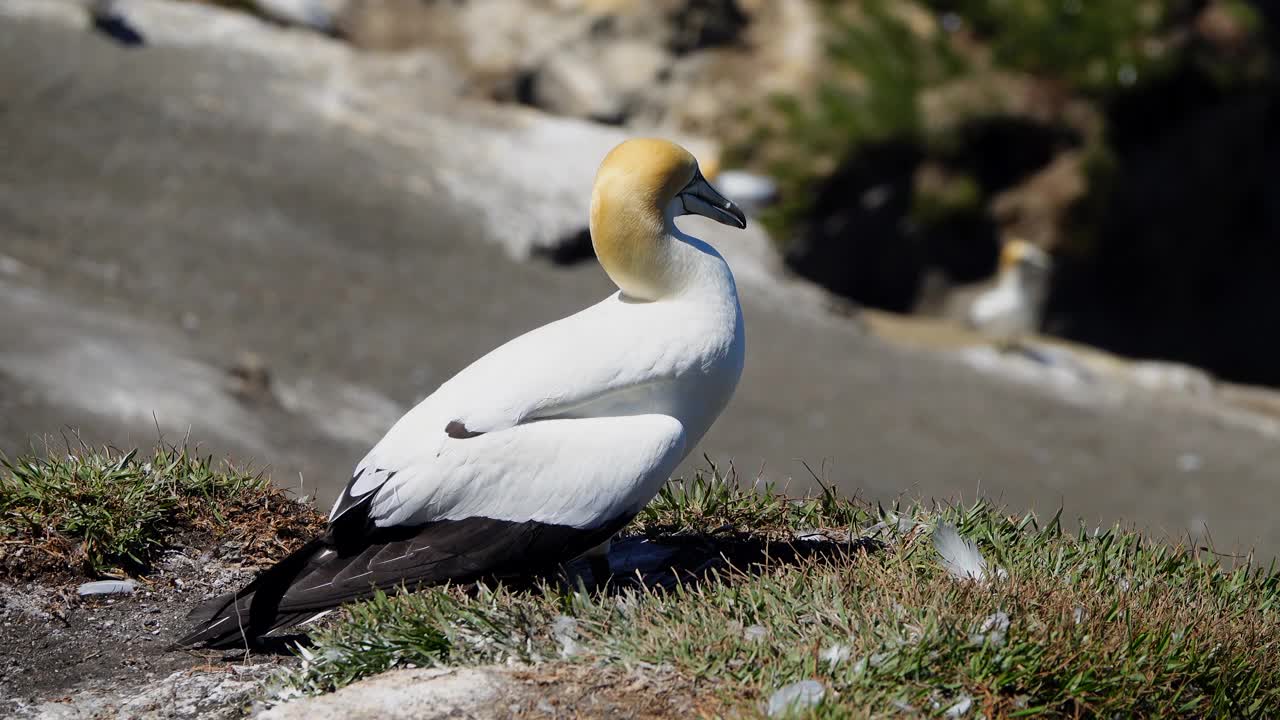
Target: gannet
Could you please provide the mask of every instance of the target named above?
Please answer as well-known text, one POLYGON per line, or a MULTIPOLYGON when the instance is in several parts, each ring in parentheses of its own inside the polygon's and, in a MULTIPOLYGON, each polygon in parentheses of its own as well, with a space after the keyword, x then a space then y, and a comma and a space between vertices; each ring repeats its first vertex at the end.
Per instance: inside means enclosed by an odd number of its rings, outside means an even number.
POLYGON ((399 419, 358 465, 330 514, 327 530, 235 593, 205 603, 190 614, 198 625, 176 645, 251 646, 269 633, 303 623, 343 603, 371 596, 376 591, 544 571, 587 553, 596 580, 607 571, 608 540, 647 504, 725 408, 740 380, 745 350, 743 319, 733 275, 722 256, 708 244, 679 230, 673 219, 694 213, 737 228, 746 228, 746 215, 705 180, 693 155, 665 139, 629 139, 609 152, 598 169, 591 197, 589 228, 598 261, 619 290, 596 305, 510 340, 464 369, 399 419))
POLYGON ((1047 253, 1026 241, 1015 238, 1005 243, 1001 250, 995 286, 976 297, 968 312, 968 321, 971 326, 1000 343, 1011 343, 1038 329, 1044 302, 1047 294, 1051 260, 1047 253))

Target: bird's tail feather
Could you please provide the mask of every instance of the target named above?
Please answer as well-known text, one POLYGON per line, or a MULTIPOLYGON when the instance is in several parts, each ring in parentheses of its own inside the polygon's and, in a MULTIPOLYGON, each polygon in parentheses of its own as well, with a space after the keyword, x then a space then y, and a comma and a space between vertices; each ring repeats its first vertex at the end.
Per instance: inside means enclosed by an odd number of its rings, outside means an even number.
POLYGON ((216 597, 197 606, 187 616, 196 626, 191 632, 174 643, 174 648, 201 645, 213 648, 225 648, 237 646, 252 647, 263 634, 300 623, 312 616, 314 612, 277 613, 280 600, 297 578, 309 572, 317 564, 317 557, 328 545, 325 537, 312 540, 261 574, 239 591, 216 597))
POLYGON ((326 532, 263 573, 240 591, 197 606, 190 616, 198 625, 175 646, 256 647, 268 633, 302 623, 341 604, 372 596, 377 591, 393 592, 446 582, 471 582, 484 576, 503 577, 533 574, 575 557, 609 537, 632 518, 628 514, 591 529, 529 521, 510 521, 481 517, 435 521, 419 526, 365 528, 358 534, 337 522, 326 532))

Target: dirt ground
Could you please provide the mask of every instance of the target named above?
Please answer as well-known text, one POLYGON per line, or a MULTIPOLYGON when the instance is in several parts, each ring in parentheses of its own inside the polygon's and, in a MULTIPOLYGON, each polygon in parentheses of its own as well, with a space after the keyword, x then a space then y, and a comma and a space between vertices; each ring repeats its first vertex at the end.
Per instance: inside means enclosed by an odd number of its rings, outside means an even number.
MULTIPOLYGON (((19 584, 0 581, 0 715, 7 717, 75 718, 121 717, 163 720, 178 718, 241 718, 260 708, 273 671, 299 662, 292 654, 271 655, 201 650, 172 650, 168 646, 188 629, 185 617, 190 609, 209 596, 236 589, 252 577, 258 566, 225 561, 207 548, 225 550, 212 540, 172 551, 131 593, 83 598, 75 592, 80 580, 66 576, 19 584)), ((725 697, 682 677, 654 667, 641 672, 553 664, 525 670, 513 669, 503 685, 505 696, 494 717, 595 717, 619 715, 630 718, 683 717, 694 711, 711 712, 725 697)), ((793 562, 819 554, 844 553, 875 546, 861 541, 854 544, 810 537, 795 542, 733 533, 712 539, 693 536, 670 536, 651 541, 637 535, 616 541, 610 553, 617 588, 639 581, 651 586, 688 582, 727 562, 744 569, 763 563, 793 562)), ((571 564, 570 573, 588 573, 584 561, 571 564)))
POLYGON ((7 717, 235 717, 241 702, 250 698, 260 679, 286 659, 269 656, 238 657, 167 649, 186 629, 185 615, 197 602, 213 594, 233 590, 251 576, 251 570, 204 558, 193 548, 171 553, 151 576, 138 580, 134 593, 79 598, 77 591, 78 581, 10 583, 0 583, 0 697, 0 712, 7 717))
MULTIPOLYGON (((198 598, 246 579, 245 571, 208 568, 202 573, 184 555, 175 557, 147 586, 127 596, 82 600, 74 597, 74 588, 0 585, 0 663, 0 716, 18 718, 201 718, 230 719, 246 717, 260 707, 264 684, 269 687, 271 673, 299 662, 291 656, 168 650, 166 646, 186 629, 184 615, 198 598)), ((490 717, 588 717, 667 718, 707 712, 722 702, 714 693, 672 673, 607 670, 576 665, 554 666, 510 672, 501 698, 490 717)))

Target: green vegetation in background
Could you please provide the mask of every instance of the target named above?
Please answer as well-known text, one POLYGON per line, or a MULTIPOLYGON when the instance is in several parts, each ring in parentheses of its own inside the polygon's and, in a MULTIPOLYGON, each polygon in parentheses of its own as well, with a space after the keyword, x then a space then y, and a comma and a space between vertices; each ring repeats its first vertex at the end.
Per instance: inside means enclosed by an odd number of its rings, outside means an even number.
POLYGON ((826 3, 824 8, 829 24, 826 47, 831 70, 813 98, 778 96, 761 116, 747 119, 756 126, 744 142, 733 145, 727 152, 727 165, 762 163, 782 188, 781 200, 760 218, 776 238, 785 243, 788 229, 795 228, 809 215, 813 198, 809 190, 816 175, 829 172, 860 145, 898 139, 915 140, 919 130, 918 94, 923 88, 956 76, 964 70, 964 60, 950 49, 941 33, 920 34, 912 30, 903 18, 891 12, 891 0, 874 0, 860 4, 826 3), (755 157, 754 149, 773 146, 786 149, 766 157, 755 157))
MULTIPOLYGON (((1189 60, 1210 72, 1222 87, 1241 84, 1263 72, 1261 53, 1246 53, 1247 57, 1223 58, 1214 53, 1204 53, 1185 37, 1197 15, 1207 3, 1196 0, 1138 0, 1098 4, 1082 0, 924 0, 926 5, 938 13, 953 13, 969 24, 980 39, 990 47, 995 65, 1057 80, 1076 93, 1102 99, 1133 90, 1146 83, 1160 80, 1189 60)), ((1246 37, 1262 28, 1261 15, 1245 0, 1218 0, 1215 5, 1232 18, 1246 37)))
POLYGON ((925 4, 938 13, 952 12, 969 24, 980 39, 989 45, 996 65, 1058 80, 1083 93, 1103 95, 1123 90, 1170 69, 1174 54, 1170 42, 1162 37, 1177 24, 1189 22, 1195 4, 1190 0, 1141 0, 1101 3, 1084 0, 926 0, 925 4))
POLYGON ((703 581, 661 589, 623 589, 612 595, 595 595, 544 586, 532 592, 482 587, 474 593, 440 589, 375 600, 348 610, 340 622, 317 634, 301 668, 282 679, 288 688, 324 692, 392 667, 505 663, 580 663, 593 668, 669 668, 732 707, 746 697, 762 705, 779 686, 814 678, 827 688, 826 701, 810 713, 814 717, 854 717, 896 713, 937 715, 968 700, 972 713, 988 717, 1271 716, 1280 711, 1280 574, 1247 566, 1225 571, 1210 557, 1158 544, 1122 528, 1064 533, 1055 517, 1042 526, 1033 516, 1012 517, 988 505, 880 511, 827 494, 801 501, 751 490, 714 475, 673 483, 641 514, 636 531, 652 539, 668 532, 708 535, 746 531, 781 541, 820 527, 839 532, 875 525, 881 548, 758 567, 712 571, 703 581), (999 578, 988 581, 956 580, 944 570, 930 540, 931 529, 945 521, 978 543, 999 578))
MULTIPOLYGON (((920 93, 953 80, 980 78, 994 71, 1025 73, 1050 82, 1067 95, 1103 103, 1144 88, 1191 64, 1227 91, 1254 88, 1266 75, 1266 56, 1255 47, 1226 56, 1190 39, 1192 21, 1203 4, 1188 0, 1143 0, 1098 4, 1083 0, 923 0, 918 4, 896 0, 829 0, 823 3, 827 48, 822 82, 810 95, 774 98, 771 106, 745 112, 749 132, 727 152, 727 164, 752 166, 773 176, 779 183, 781 201, 760 218, 784 247, 809 220, 816 188, 842 163, 855 156, 859 148, 893 139, 917 143, 927 158, 955 143, 953 138, 923 136, 919 108, 920 93), (971 34, 975 43, 958 38, 971 34)), ((945 227, 947 220, 970 216, 986 207, 991 197, 982 193, 973 198, 961 177, 961 185, 947 189, 946 197, 916 199, 912 220, 945 227)), ((1262 25, 1258 13, 1245 0, 1222 0, 1216 3, 1235 19, 1247 38, 1262 25)), ((1088 238, 1095 232, 1084 224, 1101 217, 1102 200, 1091 186, 1087 206, 1070 232, 1088 238)), ((1087 151, 1099 157, 1111 155, 1105 126, 1087 151)), ((993 102, 992 117, 1000 112, 993 102)))

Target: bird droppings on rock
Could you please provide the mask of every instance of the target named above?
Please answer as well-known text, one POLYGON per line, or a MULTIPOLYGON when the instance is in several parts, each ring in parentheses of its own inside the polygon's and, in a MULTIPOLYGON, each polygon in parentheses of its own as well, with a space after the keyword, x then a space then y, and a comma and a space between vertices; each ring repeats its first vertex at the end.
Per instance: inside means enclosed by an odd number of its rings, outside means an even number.
POLYGON ((481 718, 515 717, 558 718, 568 713, 578 717, 608 717, 620 714, 626 717, 654 718, 720 715, 721 703, 708 695, 705 680, 698 684, 661 669, 622 670, 605 666, 565 663, 552 666, 492 666, 395 670, 352 684, 332 694, 293 699, 258 714, 255 720, 429 720, 458 717, 481 718))

